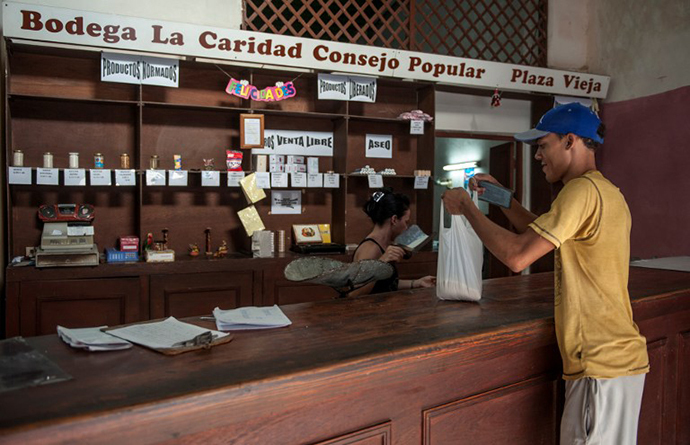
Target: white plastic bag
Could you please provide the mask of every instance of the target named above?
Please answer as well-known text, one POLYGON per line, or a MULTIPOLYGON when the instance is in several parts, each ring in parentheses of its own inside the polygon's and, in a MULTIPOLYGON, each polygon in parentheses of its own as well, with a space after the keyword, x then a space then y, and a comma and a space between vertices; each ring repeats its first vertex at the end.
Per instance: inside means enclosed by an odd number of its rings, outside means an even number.
MULTIPOLYGON (((482 284, 483 244, 467 220, 463 215, 452 215, 450 228, 444 228, 444 206, 441 205, 440 213, 439 244, 437 271, 436 293, 439 298, 445 300, 462 300, 477 301, 481 298, 482 284)), ((475 192, 473 201, 477 206, 477 196, 475 192)))

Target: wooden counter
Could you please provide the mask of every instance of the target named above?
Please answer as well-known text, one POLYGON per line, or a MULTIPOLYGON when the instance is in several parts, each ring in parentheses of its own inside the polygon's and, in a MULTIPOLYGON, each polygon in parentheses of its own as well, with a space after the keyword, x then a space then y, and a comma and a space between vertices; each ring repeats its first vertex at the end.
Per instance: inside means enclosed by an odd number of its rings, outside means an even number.
MULTIPOLYGON (((562 397, 560 362, 553 325, 553 274, 538 274, 485 281, 481 303, 437 301, 433 290, 404 291, 356 299, 287 305, 282 308, 293 323, 289 328, 236 333, 232 343, 171 358, 136 346, 128 351, 93 353, 72 350, 54 335, 26 339, 72 376, 74 380, 0 394, 0 442, 4 444, 55 443, 227 443, 268 445, 314 443, 343 444, 556 444, 562 397)), ((648 342, 652 371, 647 377, 640 430, 640 444, 690 444, 690 273, 631 268, 630 286, 635 317, 648 342)))

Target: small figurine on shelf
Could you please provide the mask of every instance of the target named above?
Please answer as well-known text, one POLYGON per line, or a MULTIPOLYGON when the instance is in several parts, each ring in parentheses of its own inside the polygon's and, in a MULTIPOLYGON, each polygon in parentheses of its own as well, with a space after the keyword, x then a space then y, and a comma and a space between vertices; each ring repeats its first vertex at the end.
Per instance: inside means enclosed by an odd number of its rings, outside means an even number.
POLYGON ((149 250, 153 250, 154 248, 154 244, 153 237, 152 233, 148 233, 146 239, 145 243, 144 241, 143 249, 144 251, 149 250))
POLYGON ((211 159, 203 159, 204 166, 204 170, 209 171, 214 170, 215 168, 214 162, 214 158, 209 158, 211 159))
POLYGON ((206 239, 205 254, 207 257, 213 255, 213 252, 211 250, 211 228, 209 227, 205 229, 206 239))
POLYGON ((197 244, 190 244, 189 247, 189 255, 192 257, 197 257, 199 254, 199 248, 197 244))
POLYGON ((219 247, 214 255, 214 258, 223 258, 227 255, 228 251, 228 247, 226 242, 227 241, 223 240, 221 246, 219 246, 219 247))
POLYGON ((162 229, 163 237, 162 246, 162 250, 168 250, 168 239, 169 241, 168 234, 169 230, 167 228, 163 228, 165 229, 162 229))

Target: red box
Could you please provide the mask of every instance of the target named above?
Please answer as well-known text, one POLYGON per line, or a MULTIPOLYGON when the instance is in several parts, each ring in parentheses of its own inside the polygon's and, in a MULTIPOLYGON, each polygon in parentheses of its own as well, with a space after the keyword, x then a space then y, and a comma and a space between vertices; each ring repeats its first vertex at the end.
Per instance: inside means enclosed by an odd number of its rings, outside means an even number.
POLYGON ((139 238, 135 236, 123 236, 119 238, 120 251, 139 251, 139 238))

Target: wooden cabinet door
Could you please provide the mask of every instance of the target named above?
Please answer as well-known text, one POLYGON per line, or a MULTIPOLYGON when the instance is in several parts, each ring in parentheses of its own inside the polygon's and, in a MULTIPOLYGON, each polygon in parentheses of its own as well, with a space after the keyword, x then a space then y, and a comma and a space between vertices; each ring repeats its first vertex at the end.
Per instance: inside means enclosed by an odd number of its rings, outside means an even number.
POLYGON ((140 278, 114 278, 112 279, 86 279, 21 282, 20 293, 20 335, 27 336, 51 334, 56 333, 56 326, 60 325, 69 328, 92 327, 104 325, 113 326, 126 323, 140 321, 140 278))
POLYGON ((150 287, 150 312, 153 319, 171 316, 178 317, 190 317, 210 314, 214 308, 228 309, 253 305, 254 275, 253 271, 231 271, 227 272, 199 273, 193 274, 157 275, 151 276, 150 287))

